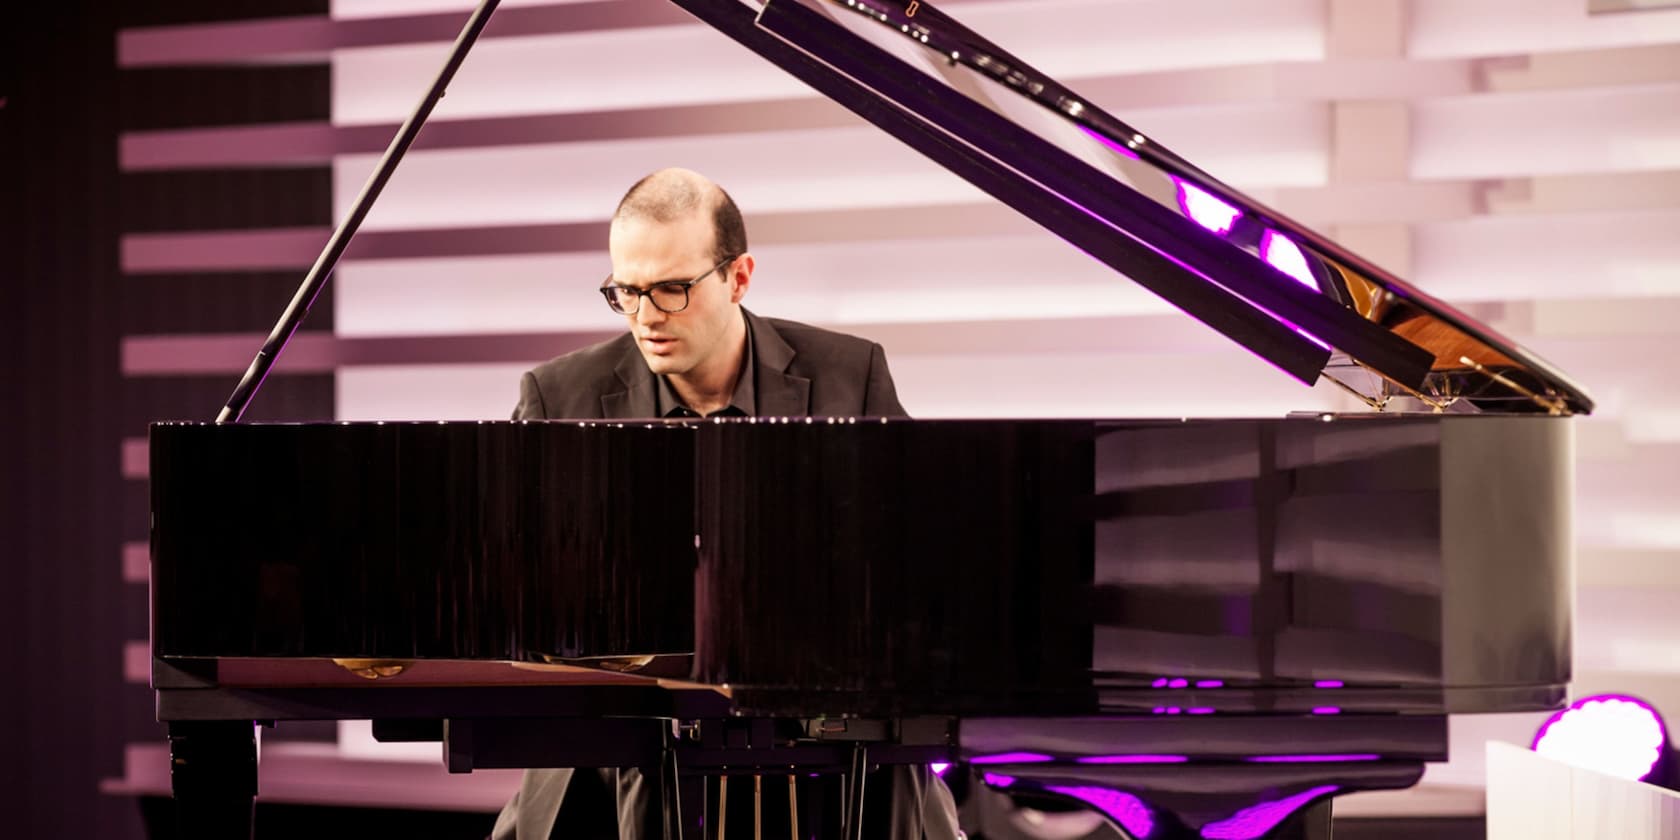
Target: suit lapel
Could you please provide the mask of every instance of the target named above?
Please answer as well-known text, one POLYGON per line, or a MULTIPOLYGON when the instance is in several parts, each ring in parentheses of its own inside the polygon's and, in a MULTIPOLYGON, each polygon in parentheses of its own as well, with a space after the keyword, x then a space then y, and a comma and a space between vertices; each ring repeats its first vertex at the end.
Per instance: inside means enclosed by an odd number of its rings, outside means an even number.
POLYGON ((625 390, 604 393, 600 398, 603 419, 653 418, 656 412, 655 395, 655 383, 652 374, 632 340, 622 355, 614 370, 625 390))
POLYGON ((752 336, 754 357, 757 378, 755 384, 757 413, 761 416, 805 416, 810 414, 810 379, 787 373, 796 354, 769 322, 743 309, 752 336))

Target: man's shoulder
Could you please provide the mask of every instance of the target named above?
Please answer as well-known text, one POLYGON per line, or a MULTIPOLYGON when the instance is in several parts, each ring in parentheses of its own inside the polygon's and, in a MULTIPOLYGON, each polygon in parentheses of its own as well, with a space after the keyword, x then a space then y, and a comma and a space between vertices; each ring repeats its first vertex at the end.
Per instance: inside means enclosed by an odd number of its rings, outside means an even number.
POLYGON ((630 334, 625 334, 565 353, 533 367, 529 373, 541 383, 564 382, 571 384, 581 384, 598 379, 617 380, 615 370, 627 352, 633 350, 630 334))
POLYGON ((868 353, 874 345, 873 341, 853 335, 800 322, 784 319, 758 316, 773 328, 777 334, 798 352, 822 351, 831 352, 857 352, 868 353))

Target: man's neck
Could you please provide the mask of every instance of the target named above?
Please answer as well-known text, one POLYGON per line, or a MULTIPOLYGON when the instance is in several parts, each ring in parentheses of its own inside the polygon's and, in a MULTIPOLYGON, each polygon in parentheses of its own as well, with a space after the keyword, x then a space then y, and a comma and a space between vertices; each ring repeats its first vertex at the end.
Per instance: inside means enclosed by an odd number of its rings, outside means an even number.
POLYGON ((703 416, 725 408, 731 403, 742 370, 747 338, 744 314, 734 324, 723 342, 724 349, 704 364, 685 374, 675 374, 668 377, 672 390, 690 409, 703 416))

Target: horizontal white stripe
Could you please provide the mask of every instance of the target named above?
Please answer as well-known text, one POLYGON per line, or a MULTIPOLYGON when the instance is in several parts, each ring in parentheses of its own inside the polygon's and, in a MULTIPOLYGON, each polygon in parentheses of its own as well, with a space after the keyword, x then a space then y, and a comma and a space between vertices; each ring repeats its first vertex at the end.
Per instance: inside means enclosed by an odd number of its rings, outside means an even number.
MULTIPOLYGON (((1048 236, 769 246, 753 249, 757 266, 745 303, 750 309, 778 317, 834 324, 1111 316, 1172 313, 1171 307, 1114 271, 1048 236)), ((604 252, 595 254, 359 262, 346 265, 337 275, 335 326, 340 336, 406 335, 618 329, 623 326, 595 290, 611 268, 604 252)))
MULTIPOLYGON (((477 44, 435 114, 440 118, 640 107, 652 105, 736 101, 797 94, 809 88, 707 26, 688 26, 490 39, 477 44)), ((1263 5, 1244 0, 1021 0, 960 7, 954 15, 1016 56, 1057 78, 1282 61, 1316 60, 1323 57, 1322 3, 1317 0, 1276 0, 1263 5)), ((336 50, 334 54, 333 120, 340 123, 400 120, 411 109, 448 52, 447 43, 336 50)))
POLYGON ((1414 230, 1413 273, 1424 290, 1449 300, 1494 300, 1508 298, 1562 298, 1592 296, 1671 297, 1680 293, 1680 210, 1667 211, 1491 218, 1415 226, 1414 230))
MULTIPOLYGON (((884 345, 901 401, 918 418, 1137 417, 1200 417, 1279 416, 1293 410, 1326 410, 1345 407, 1343 397, 1330 386, 1306 389, 1247 353, 1049 353, 1022 355, 1004 351, 953 356, 927 352, 899 352, 890 341, 884 345)), ((517 401, 519 376, 530 364, 426 366, 342 367, 338 376, 338 418, 352 420, 506 419, 517 401)))
MULTIPOLYGON (((849 128, 722 136, 646 139, 474 149, 417 151, 407 155, 364 224, 364 230, 607 219, 626 189, 647 173, 669 165, 696 169, 723 186, 746 213, 822 209, 895 207, 948 202, 991 202, 977 189, 870 125, 849 128)), ((1308 103, 1160 112, 1138 127, 1218 176, 1227 176, 1242 187, 1317 186, 1326 181, 1326 110, 1308 103)), ((334 167, 336 213, 345 213, 378 160, 373 154, 340 157, 334 167)))
POLYGON ((1415 178, 1495 177, 1600 172, 1680 170, 1680 82, 1620 88, 1476 95, 1421 102, 1413 106, 1411 175, 1415 178))
MULTIPOLYGON (((467 13, 479 4, 473 0, 329 0, 328 13, 333 19, 353 19, 457 11, 467 13)), ((585 2, 589 0, 500 0, 499 9, 527 6, 548 6, 561 5, 568 2, 585 2)))
POLYGON ((1680 11, 1652 11, 1639 14, 1591 16, 1586 0, 1412 0, 1408 5, 1410 20, 1409 52, 1413 57, 1491 56, 1680 41, 1680 11))

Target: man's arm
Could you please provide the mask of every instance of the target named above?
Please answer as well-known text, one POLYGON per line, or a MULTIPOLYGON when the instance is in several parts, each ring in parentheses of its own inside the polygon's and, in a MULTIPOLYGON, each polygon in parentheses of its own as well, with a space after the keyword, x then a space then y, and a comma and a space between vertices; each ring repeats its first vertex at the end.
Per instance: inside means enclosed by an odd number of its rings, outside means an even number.
POLYGON ((526 371, 520 381, 520 398, 512 414, 512 420, 545 419, 549 417, 536 379, 532 372, 526 371))
POLYGON ((891 374, 888 367, 883 348, 877 343, 872 343, 869 369, 865 388, 863 412, 864 416, 883 417, 908 417, 907 413, 899 401, 891 374))

